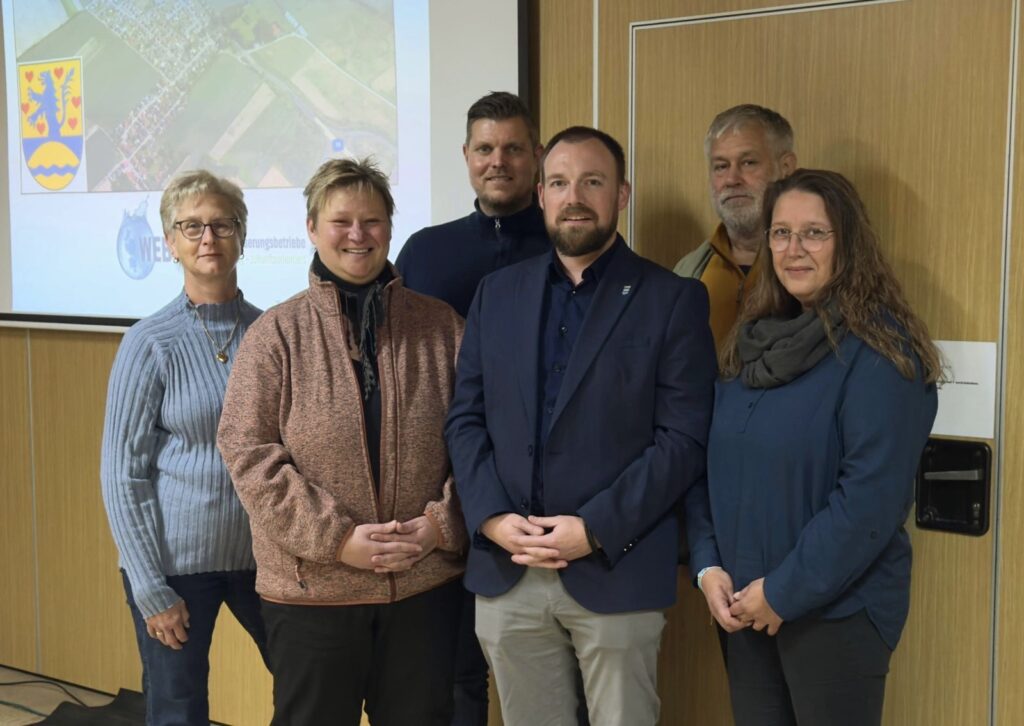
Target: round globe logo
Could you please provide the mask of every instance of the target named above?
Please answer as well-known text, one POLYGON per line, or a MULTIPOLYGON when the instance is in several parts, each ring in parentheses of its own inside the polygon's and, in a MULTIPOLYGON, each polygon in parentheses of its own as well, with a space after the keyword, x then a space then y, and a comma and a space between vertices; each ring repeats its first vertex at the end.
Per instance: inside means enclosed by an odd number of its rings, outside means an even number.
POLYGON ((135 212, 131 214, 125 210, 117 238, 117 255, 120 266, 126 275, 132 279, 139 280, 143 279, 151 273, 155 263, 154 255, 150 252, 153 235, 152 230, 146 218, 146 204, 144 200, 135 212))

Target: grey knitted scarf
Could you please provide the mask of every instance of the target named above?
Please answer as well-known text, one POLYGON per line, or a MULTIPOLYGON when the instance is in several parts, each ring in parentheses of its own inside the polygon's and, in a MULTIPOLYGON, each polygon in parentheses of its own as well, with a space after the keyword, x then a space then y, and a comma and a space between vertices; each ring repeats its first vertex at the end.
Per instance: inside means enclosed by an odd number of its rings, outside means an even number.
MULTIPOLYGON (((809 310, 794 318, 764 318, 744 324, 738 333, 737 348, 742 364, 740 375, 744 383, 750 388, 771 388, 786 384, 812 368, 833 350, 818 310, 809 310)), ((829 312, 833 337, 838 342, 843 337, 846 329, 833 307, 829 312)))

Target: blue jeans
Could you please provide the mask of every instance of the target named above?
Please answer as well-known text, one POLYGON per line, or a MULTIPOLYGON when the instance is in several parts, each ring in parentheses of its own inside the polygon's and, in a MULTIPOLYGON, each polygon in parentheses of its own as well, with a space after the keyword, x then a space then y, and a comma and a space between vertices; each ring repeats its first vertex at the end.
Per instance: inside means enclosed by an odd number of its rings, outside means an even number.
POLYGON ((135 628, 142 666, 142 687, 146 700, 146 726, 207 726, 209 722, 208 688, 209 652, 217 616, 222 603, 226 604, 239 622, 251 635, 266 663, 266 633, 260 613, 260 602, 255 590, 255 571, 216 572, 166 577, 167 583, 184 601, 189 613, 188 640, 181 650, 173 650, 148 635, 145 620, 135 603, 128 578, 122 569, 122 578, 135 628))

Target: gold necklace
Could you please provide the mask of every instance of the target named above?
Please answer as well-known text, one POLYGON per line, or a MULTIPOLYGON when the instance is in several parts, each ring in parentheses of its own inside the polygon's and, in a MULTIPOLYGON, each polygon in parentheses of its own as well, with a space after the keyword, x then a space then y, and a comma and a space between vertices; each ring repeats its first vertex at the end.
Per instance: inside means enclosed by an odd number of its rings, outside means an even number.
POLYGON ((203 321, 198 311, 198 306, 193 307, 197 320, 206 336, 216 351, 214 358, 220 363, 225 365, 228 361, 229 357, 226 352, 237 332, 240 322, 240 317, 241 309, 239 304, 234 325, 228 337, 223 346, 219 346, 203 321))

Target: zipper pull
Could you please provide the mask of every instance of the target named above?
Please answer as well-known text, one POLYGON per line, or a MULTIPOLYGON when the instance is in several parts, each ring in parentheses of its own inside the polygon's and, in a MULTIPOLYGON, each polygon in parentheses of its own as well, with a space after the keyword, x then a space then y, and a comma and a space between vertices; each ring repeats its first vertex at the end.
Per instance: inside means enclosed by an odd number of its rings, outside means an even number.
POLYGON ((494 224, 496 233, 500 233, 501 227, 501 223, 500 218, 496 217, 495 216, 494 224))

